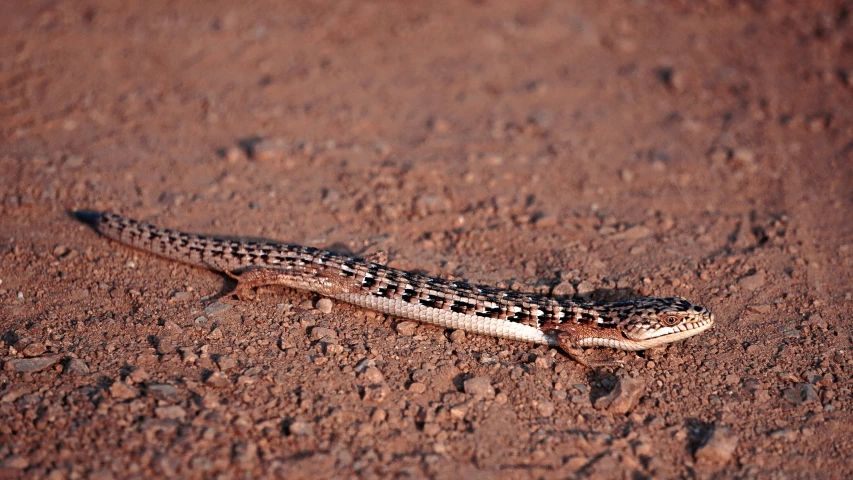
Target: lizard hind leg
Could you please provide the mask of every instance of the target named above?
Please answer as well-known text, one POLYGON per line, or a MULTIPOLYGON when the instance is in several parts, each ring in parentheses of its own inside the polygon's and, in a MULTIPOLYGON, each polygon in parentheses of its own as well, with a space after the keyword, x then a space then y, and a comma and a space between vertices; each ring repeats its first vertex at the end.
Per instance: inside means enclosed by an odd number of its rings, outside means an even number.
POLYGON ((281 278, 281 274, 273 269, 263 268, 252 268, 241 272, 238 274, 225 270, 224 273, 231 278, 237 281, 237 285, 223 297, 235 296, 241 301, 245 301, 252 300, 257 298, 257 292, 252 292, 259 287, 269 285, 282 284, 281 278))

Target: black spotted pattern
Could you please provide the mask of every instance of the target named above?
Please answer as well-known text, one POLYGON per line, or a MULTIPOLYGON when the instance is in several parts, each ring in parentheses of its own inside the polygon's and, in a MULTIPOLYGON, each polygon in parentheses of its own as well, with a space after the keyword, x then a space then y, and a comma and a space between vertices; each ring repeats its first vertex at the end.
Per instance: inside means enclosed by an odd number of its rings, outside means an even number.
POLYGON ((102 234, 121 242, 164 257, 205 268, 238 273, 250 267, 259 267, 286 272, 286 284, 326 294, 341 292, 380 296, 432 308, 489 318, 502 319, 531 326, 556 325, 567 323, 594 325, 600 328, 619 328, 630 322, 632 328, 657 329, 659 314, 699 317, 710 314, 704 307, 696 306, 681 298, 648 298, 614 303, 576 302, 493 288, 402 271, 312 247, 230 240, 209 236, 194 235, 156 227, 109 213, 97 214, 81 212, 80 218, 93 223, 102 234))

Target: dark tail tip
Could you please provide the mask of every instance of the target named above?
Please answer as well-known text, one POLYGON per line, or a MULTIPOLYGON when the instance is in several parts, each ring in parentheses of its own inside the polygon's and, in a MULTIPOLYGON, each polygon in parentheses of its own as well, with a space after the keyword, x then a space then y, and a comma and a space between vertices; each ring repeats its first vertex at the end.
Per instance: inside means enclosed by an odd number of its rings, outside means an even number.
POLYGON ((100 212, 90 211, 74 211, 73 214, 77 219, 83 222, 91 225, 96 226, 102 215, 100 212))

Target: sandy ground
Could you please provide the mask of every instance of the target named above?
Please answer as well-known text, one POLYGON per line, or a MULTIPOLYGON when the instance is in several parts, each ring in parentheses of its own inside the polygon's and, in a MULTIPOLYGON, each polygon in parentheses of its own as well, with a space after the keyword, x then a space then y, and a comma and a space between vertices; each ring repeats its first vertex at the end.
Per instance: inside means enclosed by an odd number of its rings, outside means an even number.
POLYGON ((853 31, 850 6, 840 2, 683 2, 478 2, 399 2, 164 2, 4 2, 0 9, 0 202, 0 475, 12 478, 422 478, 839 478, 853 476, 853 319, 853 109, 853 31), (269 288, 254 303, 220 299, 234 282, 224 276, 162 260, 105 240, 66 214, 73 209, 110 210, 171 228, 300 243, 361 255, 387 250, 395 267, 545 294, 617 298, 680 295, 710 307, 718 318, 714 329, 687 341, 640 354, 597 350, 590 355, 624 359, 624 369, 588 371, 555 349, 408 324, 343 304, 319 304, 312 294, 269 288), (618 384, 636 393, 607 407, 602 400, 618 384))

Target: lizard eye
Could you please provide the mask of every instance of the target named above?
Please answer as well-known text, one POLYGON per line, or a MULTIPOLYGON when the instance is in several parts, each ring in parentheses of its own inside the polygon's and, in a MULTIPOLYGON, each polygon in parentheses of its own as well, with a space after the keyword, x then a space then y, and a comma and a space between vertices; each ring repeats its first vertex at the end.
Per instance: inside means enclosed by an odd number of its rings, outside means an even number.
POLYGON ((664 326, 671 327, 676 325, 680 323, 680 318, 674 315, 663 315, 661 318, 661 322, 664 326))

